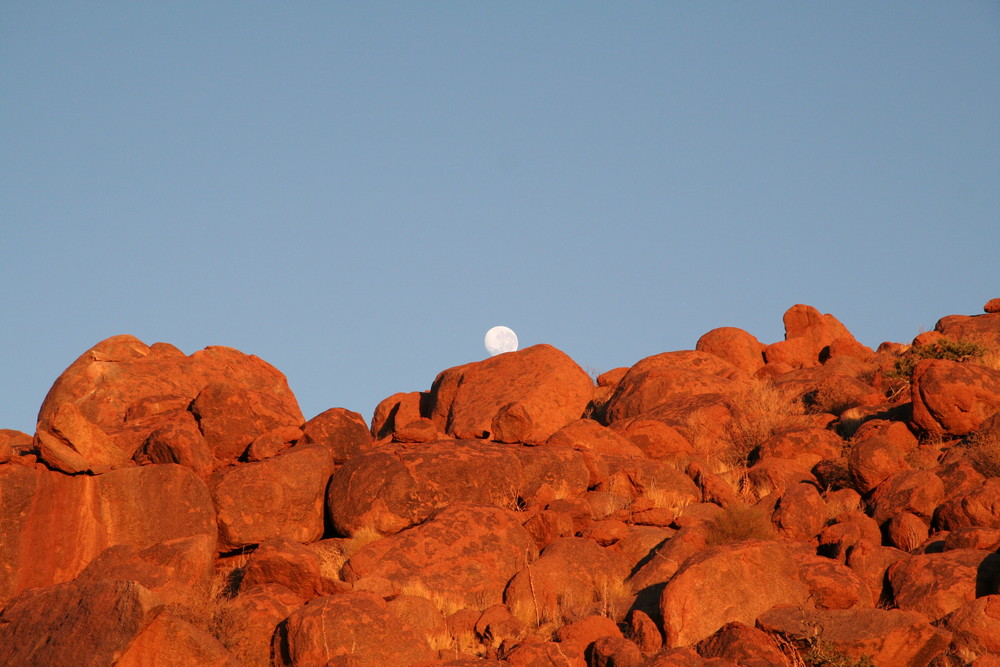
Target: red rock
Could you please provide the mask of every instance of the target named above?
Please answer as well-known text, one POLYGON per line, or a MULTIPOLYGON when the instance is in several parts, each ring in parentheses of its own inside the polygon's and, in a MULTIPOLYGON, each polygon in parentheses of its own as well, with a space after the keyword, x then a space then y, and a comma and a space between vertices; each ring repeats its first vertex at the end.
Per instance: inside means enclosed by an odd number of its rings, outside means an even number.
POLYGON ((272 638, 279 624, 304 603, 302 599, 283 586, 275 584, 241 587, 239 595, 224 602, 221 614, 222 622, 217 625, 220 639, 241 659, 245 667, 271 667, 271 650, 272 638))
POLYGON ((713 354, 750 374, 754 373, 764 365, 763 351, 765 346, 753 336, 744 330, 732 327, 720 327, 712 330, 703 335, 696 344, 696 350, 713 354))
POLYGON ((942 624, 943 628, 953 633, 955 646, 976 654, 991 653, 1000 654, 1000 635, 996 631, 1000 624, 1000 595, 994 594, 976 598, 963 604, 946 616, 942 624))
POLYGON ((629 623, 628 636, 634 641, 641 652, 646 655, 658 653, 662 649, 663 639, 660 630, 647 614, 641 610, 635 608, 629 616, 629 623))
POLYGON ((886 534, 889 542, 894 546, 906 552, 912 552, 927 540, 929 533, 929 526, 923 519, 909 512, 901 512, 891 517, 886 524, 886 534))
POLYGON ((4 464, 21 455, 21 453, 33 447, 33 439, 31 435, 12 429, 0 429, 0 464, 4 464))
POLYGON ((711 354, 692 351, 663 353, 644 359, 634 365, 620 382, 608 404, 606 414, 609 423, 639 416, 672 401, 677 397, 707 394, 723 394, 735 390, 735 379, 745 379, 746 375, 734 366, 711 354))
POLYGON ((956 340, 972 340, 986 345, 995 347, 1000 344, 1000 313, 988 311, 984 314, 971 316, 957 315, 943 317, 935 324, 935 330, 947 337, 956 340))
POLYGON ((215 513, 205 483, 190 471, 177 465, 155 465, 116 470, 97 476, 73 476, 20 466, 0 466, 0 487, 3 491, 0 548, 0 601, 26 588, 47 586, 71 580, 92 560, 108 547, 126 543, 140 550, 171 539, 204 536, 214 543, 216 535, 215 513))
POLYGON ((628 371, 629 367, 618 367, 605 372, 599 375, 596 379, 597 387, 608 388, 614 388, 618 384, 628 371))
POLYGON ((645 460, 618 460, 609 462, 609 473, 607 481, 597 485, 597 489, 628 499, 641 496, 650 499, 655 507, 669 509, 675 512, 690 504, 701 500, 702 494, 697 485, 689 476, 664 463, 645 460))
POLYGON ((559 643, 548 641, 544 642, 538 641, 527 641, 519 644, 511 649, 505 656, 505 662, 513 667, 587 667, 586 661, 582 656, 572 655, 566 655, 559 643))
POLYGON ((5 662, 10 665, 63 665, 100 666, 114 664, 163 608, 163 601, 133 581, 96 581, 83 584, 68 583, 27 591, 10 601, 0 614, 0 646, 4 646, 5 662))
POLYGON ((595 521, 588 525, 581 533, 581 537, 591 540, 603 547, 609 546, 615 544, 626 536, 628 532, 628 526, 622 521, 614 519, 602 519, 604 520, 595 521))
MULTIPOLYGON (((692 462, 687 467, 685 472, 694 482, 700 490, 700 494, 702 502, 711 502, 723 507, 729 507, 740 502, 734 489, 719 476, 713 473, 704 466, 697 462, 692 462)), ((696 495, 691 502, 698 500, 696 495)))
POLYGON ((319 597, 292 613, 278 631, 275 664, 296 667, 310 665, 324 665, 337 658, 351 656, 350 665, 380 667, 391 664, 408 665, 434 660, 437 654, 430 649, 425 638, 419 635, 409 626, 401 622, 381 599, 365 593, 343 593, 332 596, 319 597))
POLYGON ((923 518, 928 525, 938 505, 943 502, 945 495, 944 484, 933 472, 925 470, 905 471, 894 474, 879 485, 872 494, 869 504, 872 516, 880 525, 902 512, 908 512, 923 518))
POLYGON ((987 478, 980 488, 964 492, 942 503, 936 515, 936 520, 939 527, 945 530, 954 530, 966 527, 1000 528, 1000 478, 987 478))
POLYGON ((374 412, 370 432, 372 437, 378 440, 392 436, 397 427, 401 427, 423 417, 421 410, 421 404, 425 399, 426 394, 422 392, 395 393, 379 403, 374 412))
POLYGON ((138 549, 129 544, 119 544, 104 550, 86 566, 76 579, 79 584, 104 580, 128 580, 137 582, 168 604, 190 605, 209 584, 212 574, 216 543, 214 536, 198 535, 193 537, 179 538, 158 543, 144 549, 138 549))
POLYGON ((441 611, 430 599, 416 595, 402 594, 386 602, 392 614, 411 627, 419 634, 429 639, 434 638, 440 640, 449 638, 449 633, 446 621, 441 611))
POLYGON ((893 446, 901 453, 910 452, 918 446, 918 439, 904 422, 879 419, 872 419, 863 423, 853 435, 853 441, 859 442, 877 437, 893 446))
POLYGON ((963 436, 975 431, 989 417, 1000 410, 1000 372, 980 366, 943 360, 926 359, 919 362, 914 369, 911 381, 911 398, 913 405, 913 422, 921 429, 933 435, 963 436))
POLYGON ((589 663, 595 667, 639 667, 643 661, 643 657, 637 645, 630 640, 623 637, 606 636, 596 640, 587 653, 589 657, 589 663))
POLYGON ((611 428, 622 435, 643 452, 649 459, 687 462, 694 453, 694 449, 685 437, 676 429, 661 421, 641 419, 616 421, 611 428))
POLYGON ((839 457, 844 446, 843 440, 832 431, 819 428, 807 428, 782 432, 770 437, 761 444, 759 455, 761 459, 774 457, 794 460, 808 469, 823 459, 830 459, 839 457))
POLYGON ((199 426, 215 456, 222 461, 234 461, 242 456, 249 445, 258 437, 278 427, 299 427, 302 423, 302 417, 297 405, 292 405, 276 396, 252 389, 232 385, 216 381, 203 388, 191 405, 191 412, 199 422, 199 426))
POLYGON ((371 448, 372 438, 366 423, 360 414, 341 408, 331 408, 310 419, 302 428, 305 443, 322 445, 330 450, 335 463, 339 464, 371 448))
POLYGON ((502 602, 504 589, 508 581, 536 556, 536 547, 529 535, 512 514, 497 508, 455 504, 440 511, 419 525, 368 544, 352 556, 341 570, 345 580, 352 582, 365 577, 382 577, 400 586, 415 581, 436 595, 460 606, 481 608, 502 602))
POLYGON ((604 456, 615 456, 627 458, 645 458, 644 451, 615 431, 606 427, 591 419, 581 419, 569 423, 551 435, 545 443, 549 446, 563 446, 604 456))
POLYGON ((819 536, 819 546, 822 554, 845 561, 850 550, 859 544, 863 543, 873 547, 878 547, 881 543, 882 537, 878 523, 862 512, 854 510, 841 513, 836 516, 833 523, 822 530, 819 536))
POLYGON ((384 535, 394 533, 424 520, 437 510, 457 502, 514 507, 521 493, 522 477, 520 462, 510 446, 466 441, 449 440, 419 445, 412 448, 399 447, 390 451, 374 451, 352 458, 334 474, 327 492, 327 509, 334 527, 341 535, 350 535, 368 525, 384 535))
POLYGON ((777 363, 787 364, 793 368, 800 368, 819 365, 822 357, 829 356, 829 348, 834 341, 841 339, 854 340, 849 331, 834 317, 828 314, 824 315, 811 306, 797 304, 786 311, 783 317, 786 340, 766 346, 763 352, 764 358, 768 364, 777 363))
MULTIPOLYGON (((519 495, 527 506, 540 506, 557 499, 575 498, 586 491, 591 482, 591 478, 586 457, 581 453, 568 447, 515 447, 505 450, 519 460, 521 469, 519 495)), ((509 479, 517 476, 508 474, 509 479)))
POLYGON ((896 610, 869 609, 821 610, 789 606, 779 606, 765 612, 757 620, 757 627, 771 634, 779 633, 792 641, 815 641, 844 656, 846 660, 860 660, 866 656, 878 667, 907 667, 927 665, 947 648, 951 636, 930 625, 925 617, 918 613, 896 610))
POLYGON ((887 441, 877 437, 858 442, 852 446, 848 459, 849 472, 857 490, 863 493, 870 491, 894 474, 907 470, 910 466, 897 448, 887 441))
POLYGON ((786 547, 774 542, 750 541, 710 548, 688 559, 667 583, 661 596, 660 605, 667 647, 686 646, 707 638, 728 622, 752 623, 760 614, 776 604, 804 604, 809 594, 808 588, 798 580, 798 564, 786 547))
POLYGON ((847 554, 847 565, 866 582, 873 594, 881 599, 888 599, 891 595, 891 591, 885 581, 886 572, 893 563, 907 558, 908 553, 893 547, 873 545, 866 542, 861 542, 850 549, 847 554))
POLYGON ((132 642, 119 659, 114 663, 115 667, 159 667, 167 665, 197 665, 207 667, 243 667, 220 641, 206 631, 171 613, 167 612, 157 615, 132 642))
POLYGON ((995 298, 989 300, 984 306, 984 312, 989 313, 1000 313, 1000 298, 995 298))
POLYGON ((44 425, 40 423, 36 437, 41 458, 54 469, 69 473, 91 471, 98 475, 109 470, 126 466, 129 458, 100 427, 86 418, 75 403, 67 402, 59 405, 44 425))
POLYGON ((979 596, 996 594, 1000 573, 1000 555, 991 552, 972 550, 955 550, 944 552, 910 556, 893 563, 888 569, 887 575, 897 607, 904 610, 920 612, 933 621, 940 619, 963 604, 979 596))
POLYGON ((769 667, 785 664, 788 660, 778 647, 773 637, 751 626, 738 622, 731 622, 723 626, 711 636, 698 643, 697 650, 701 656, 709 658, 724 658, 744 667, 769 667))
POLYGON ((707 534, 705 528, 701 526, 682 527, 674 537, 656 547, 645 561, 630 577, 628 582, 631 590, 637 593, 669 580, 686 560, 705 549, 707 545, 707 534))
POLYGON ((324 499, 326 488, 334 467, 329 450, 319 445, 295 446, 279 456, 263 461, 222 469, 213 474, 210 484, 212 495, 217 511, 221 552, 263 542, 271 538, 283 538, 300 542, 316 541, 324 534, 324 499))
POLYGON ((536 513, 522 525, 540 550, 559 537, 568 537, 573 536, 574 532, 573 518, 569 513, 550 510, 541 510, 536 513))
POLYGON ((688 648, 673 648, 661 652, 651 658, 646 667, 703 667, 707 662, 692 649, 688 648))
POLYGON ((828 511, 825 503, 816 488, 810 484, 798 484, 788 488, 781 496, 772 515, 772 522, 780 535, 791 540, 811 541, 823 530, 828 518, 828 511))
POLYGON ((422 418, 408 422, 393 433, 393 440, 397 442, 408 443, 422 443, 431 442, 445 438, 444 434, 433 421, 427 418, 422 418))
POLYGON ((662 421, 677 430, 691 443, 713 442, 726 437, 733 411, 731 400, 725 394, 712 394, 676 395, 670 402, 660 405, 651 411, 640 416, 640 418, 662 421))
POLYGON ((619 586, 628 573, 627 566, 618 554, 583 538, 564 538, 554 541, 543 550, 538 560, 524 568, 511 579, 504 594, 504 601, 515 616, 528 625, 537 625, 544 620, 566 621, 592 614, 596 605, 611 602, 606 596, 619 586))
POLYGON ((247 461, 254 462, 262 461, 276 456, 298 442, 303 439, 303 431, 295 426, 282 426, 271 430, 255 438, 246 449, 245 457, 247 461))
POLYGON ((868 583, 852 570, 839 561, 803 551, 793 553, 799 567, 799 579, 809 588, 811 605, 821 609, 846 609, 856 607, 872 607, 875 603, 878 590, 873 594, 868 583))
POLYGON ((190 469, 203 478, 210 474, 218 464, 193 415, 185 410, 176 410, 164 414, 160 426, 154 428, 133 455, 133 459, 140 464, 175 463, 190 469))
POLYGON ((583 655, 588 647, 592 645, 595 641, 603 637, 624 637, 614 620, 603 616, 592 615, 562 626, 556 633, 556 638, 561 644, 566 652, 583 655))
POLYGON ((252 587, 256 585, 277 584, 285 587, 305 601, 322 593, 323 587, 321 579, 319 559, 314 551, 300 544, 281 538, 265 540, 251 555, 243 569, 241 587, 252 587))
POLYGON ((971 526, 957 529, 948 533, 944 543, 944 550, 963 549, 972 549, 996 551, 1000 549, 1000 529, 983 528, 971 526))
POLYGON ((826 359, 821 351, 820 359, 825 363, 831 360, 836 361, 848 358, 866 361, 872 358, 875 353, 872 349, 862 344, 851 336, 835 338, 826 349, 826 359))
POLYGON ((749 488, 757 497, 762 498, 772 493, 783 493, 786 489, 799 484, 817 484, 817 479, 806 467, 792 459, 787 459, 771 457, 760 460, 754 463, 747 472, 746 482, 749 488))
MULTIPOLYGON (((259 406, 282 415, 291 425, 298 426, 304 421, 283 374, 258 358, 226 347, 209 347, 187 357, 173 346, 162 344, 146 345, 132 336, 115 336, 99 343, 75 360, 53 384, 39 411, 39 431, 49 431, 52 420, 62 404, 73 403, 87 420, 99 427, 128 458, 154 429, 162 426, 164 413, 187 410, 192 401, 210 384, 217 383, 225 385, 238 394, 245 391, 260 394, 259 406)), ((255 415, 246 415, 253 424, 268 418, 255 415)), ((252 437, 243 442, 244 447, 252 441, 252 437)))
POLYGON ((555 431, 583 415, 594 393, 594 385, 588 375, 564 353, 548 345, 536 345, 519 351, 496 356, 486 360, 445 370, 436 379, 430 393, 430 418, 450 435, 457 438, 490 438, 495 435, 507 442, 542 443, 555 431), (502 433, 494 432, 497 425, 502 433))

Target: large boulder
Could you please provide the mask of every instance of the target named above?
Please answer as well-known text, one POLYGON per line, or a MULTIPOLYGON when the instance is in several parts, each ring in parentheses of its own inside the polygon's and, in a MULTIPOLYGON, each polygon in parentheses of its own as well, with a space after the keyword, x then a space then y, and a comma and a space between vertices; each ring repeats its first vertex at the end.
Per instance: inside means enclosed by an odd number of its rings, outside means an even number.
POLYGON ((992 477, 971 488, 953 493, 950 499, 942 503, 936 515, 936 521, 943 530, 956 530, 969 527, 1000 528, 1000 478, 992 477))
POLYGON ((830 350, 836 341, 840 340, 839 346, 852 349, 859 346, 846 327, 830 314, 822 314, 815 308, 807 305, 797 304, 788 309, 783 316, 785 331, 785 340, 766 346, 763 352, 765 360, 771 365, 784 365, 791 368, 805 368, 819 365, 830 356, 830 350))
POLYGON ((663 353, 646 358, 633 365, 618 384, 606 407, 606 419, 610 423, 648 413, 678 397, 708 394, 723 394, 735 391, 738 381, 749 377, 745 372, 715 355, 697 351, 678 351, 663 353))
POLYGON ((996 347, 1000 347, 1000 310, 997 310, 997 304, 1000 304, 1000 299, 993 299, 984 306, 985 313, 973 316, 953 315, 941 318, 936 324, 934 330, 950 338, 957 340, 967 339, 972 340, 996 347))
POLYGON ((402 588, 408 585, 427 591, 449 604, 470 608, 483 608, 502 602, 504 587, 513 576, 535 558, 537 551, 532 539, 513 513, 498 508, 456 504, 439 511, 422 524, 366 545, 353 555, 342 570, 345 580, 353 582, 364 577, 382 577, 402 588))
POLYGON ((950 634, 933 627, 923 615, 911 611, 872 609, 822 610, 798 606, 781 605, 765 612, 757 620, 758 627, 773 635, 780 635, 791 641, 816 643, 843 656, 844 664, 849 660, 859 661, 866 657, 875 665, 882 667, 924 667, 949 646, 950 634))
POLYGON ((356 592, 346 592, 335 595, 319 597, 295 611, 279 626, 275 636, 275 665, 294 667, 334 664, 355 667, 382 667, 386 665, 412 665, 436 660, 437 654, 427 645, 427 640, 398 618, 382 599, 371 594, 356 592))
POLYGON ((212 386, 202 397, 196 414, 203 414, 200 424, 210 447, 220 459, 236 458, 258 436, 277 425, 301 426, 304 419, 285 378, 279 371, 257 357, 226 347, 209 347, 188 356, 172 345, 158 343, 148 346, 133 336, 123 335, 105 339, 80 356, 57 378, 43 402, 38 415, 38 433, 49 437, 49 446, 68 442, 86 448, 81 459, 88 461, 95 456, 96 473, 104 468, 107 458, 118 462, 118 450, 128 457, 157 429, 176 416, 176 411, 187 411, 195 399, 212 386), (88 424, 98 428, 117 448, 98 453, 94 450, 102 436, 88 424), (67 419, 75 420, 77 426, 69 437, 62 431, 67 419), (87 422, 78 421, 76 412, 87 422))
POLYGON ((716 355, 750 374, 754 373, 764 365, 763 351, 765 346, 753 335, 741 329, 733 327, 720 327, 712 330, 703 335, 696 343, 696 350, 716 355))
POLYGON ((343 408, 331 408, 310 419, 302 428, 304 435, 303 442, 307 444, 319 444, 330 450, 335 463, 340 464, 350 458, 370 449, 372 440, 369 428, 360 414, 343 408))
POLYGON ((125 544, 141 550, 172 539, 202 536, 214 547, 217 533, 215 512, 209 491, 204 482, 188 469, 172 464, 165 464, 115 470, 99 476, 74 476, 19 466, 0 466, 0 485, 4 500, 0 509, 0 601, 30 587, 42 587, 72 580, 97 556, 108 547, 125 544))
POLYGON ((320 538, 324 531, 324 509, 326 488, 335 467, 329 449, 320 445, 303 445, 294 447, 271 459, 220 469, 214 473, 210 481, 211 492, 218 514, 220 551, 226 551, 262 542, 270 538, 284 538, 301 542, 310 542, 320 538))
POLYGON ((161 599, 134 581, 111 581, 103 580, 79 584, 72 582, 26 591, 9 602, 0 614, 0 644, 3 648, 5 665, 75 665, 99 667, 115 664, 165 605, 161 599))
POLYGON ((914 369, 911 384, 911 398, 913 405, 913 421, 921 430, 934 435, 963 436, 977 430, 986 419, 1000 410, 1000 372, 977 365, 944 360, 927 359, 919 362, 914 369))
POLYGON ((709 548, 688 559, 667 583, 660 598, 660 606, 667 647, 687 646, 707 638, 727 623, 737 621, 751 625, 759 615, 776 604, 804 605, 811 594, 808 587, 799 580, 799 567, 791 551, 780 543, 763 541, 748 541, 709 548))
POLYGON ((350 459, 334 474, 327 492, 326 506, 334 527, 341 535, 352 535, 364 526, 385 534, 394 533, 425 520, 435 511, 456 502, 515 507, 522 486, 521 463, 510 446, 467 441, 446 440, 412 447, 401 446, 393 449, 376 450, 350 459))
POLYGON ((594 395, 595 387, 588 374, 564 353, 551 346, 543 344, 442 371, 435 380, 429 396, 430 418, 448 434, 456 438, 501 439, 507 442, 542 443, 553 433, 570 422, 582 417, 594 395))
POLYGON ((900 609, 920 612, 934 622, 975 598, 1000 592, 1000 555, 991 552, 971 549, 958 549, 950 551, 909 556, 894 563, 888 568, 888 579, 896 605, 900 609))

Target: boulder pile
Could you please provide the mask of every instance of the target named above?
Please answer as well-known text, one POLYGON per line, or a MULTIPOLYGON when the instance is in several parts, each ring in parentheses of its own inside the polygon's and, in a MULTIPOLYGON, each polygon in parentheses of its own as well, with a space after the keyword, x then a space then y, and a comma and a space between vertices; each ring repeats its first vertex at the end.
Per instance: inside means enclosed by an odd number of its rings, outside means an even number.
POLYGON ((678 667, 742 665, 1000 666, 1000 300, 993 299, 979 316, 948 316, 907 345, 883 342, 875 351, 859 343, 837 318, 800 304, 784 313, 785 340, 768 344, 733 326, 708 331, 691 350, 664 352, 592 378, 561 350, 543 344, 443 370, 426 391, 394 394, 380 403, 369 424, 357 413, 334 407, 306 421, 282 373, 257 357, 219 346, 187 355, 167 343, 146 344, 131 336, 114 336, 86 351, 58 377, 41 406, 35 434, 0 429, 0 665, 364 667, 370 665, 678 667))

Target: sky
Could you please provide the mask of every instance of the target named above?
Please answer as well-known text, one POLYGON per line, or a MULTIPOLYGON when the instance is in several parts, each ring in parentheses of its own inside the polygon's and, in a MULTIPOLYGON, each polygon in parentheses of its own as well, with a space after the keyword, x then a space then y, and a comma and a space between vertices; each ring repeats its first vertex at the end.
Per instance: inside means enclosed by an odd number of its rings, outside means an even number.
POLYGON ((782 313, 799 302, 836 316, 865 345, 909 340, 947 314, 975 314, 1000 291, 1000 5, 992 0, 949 2, 409 2, 3 2, 0 9, 0 427, 33 432, 38 408, 57 375, 98 341, 120 333, 174 344, 188 354, 210 345, 226 345, 265 359, 286 375, 307 419, 333 406, 359 411, 368 421, 378 401, 396 392, 426 390, 445 368, 487 357, 482 336, 493 325, 511 326, 524 346, 548 342, 591 373, 603 372, 664 351, 693 348, 701 334, 720 326, 740 326, 767 344, 783 339, 782 313))

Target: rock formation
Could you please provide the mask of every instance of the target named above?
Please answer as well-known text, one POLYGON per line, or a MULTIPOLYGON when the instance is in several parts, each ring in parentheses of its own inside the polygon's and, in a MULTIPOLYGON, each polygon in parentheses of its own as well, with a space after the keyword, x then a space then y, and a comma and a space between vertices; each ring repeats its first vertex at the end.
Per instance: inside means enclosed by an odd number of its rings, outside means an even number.
POLYGON ((703 334, 693 350, 666 351, 592 379, 554 346, 540 345, 443 370, 425 391, 396 393, 381 402, 370 419, 336 406, 306 421, 283 375, 264 361, 230 348, 211 347, 187 356, 171 345, 116 335, 86 351, 57 378, 41 406, 35 434, 0 429, 0 665, 432 666, 907 665, 1000 664, 1000 300, 992 299, 981 316, 950 315, 909 344, 863 346, 837 318, 801 304, 784 314, 785 339, 768 344, 732 325, 703 334))

